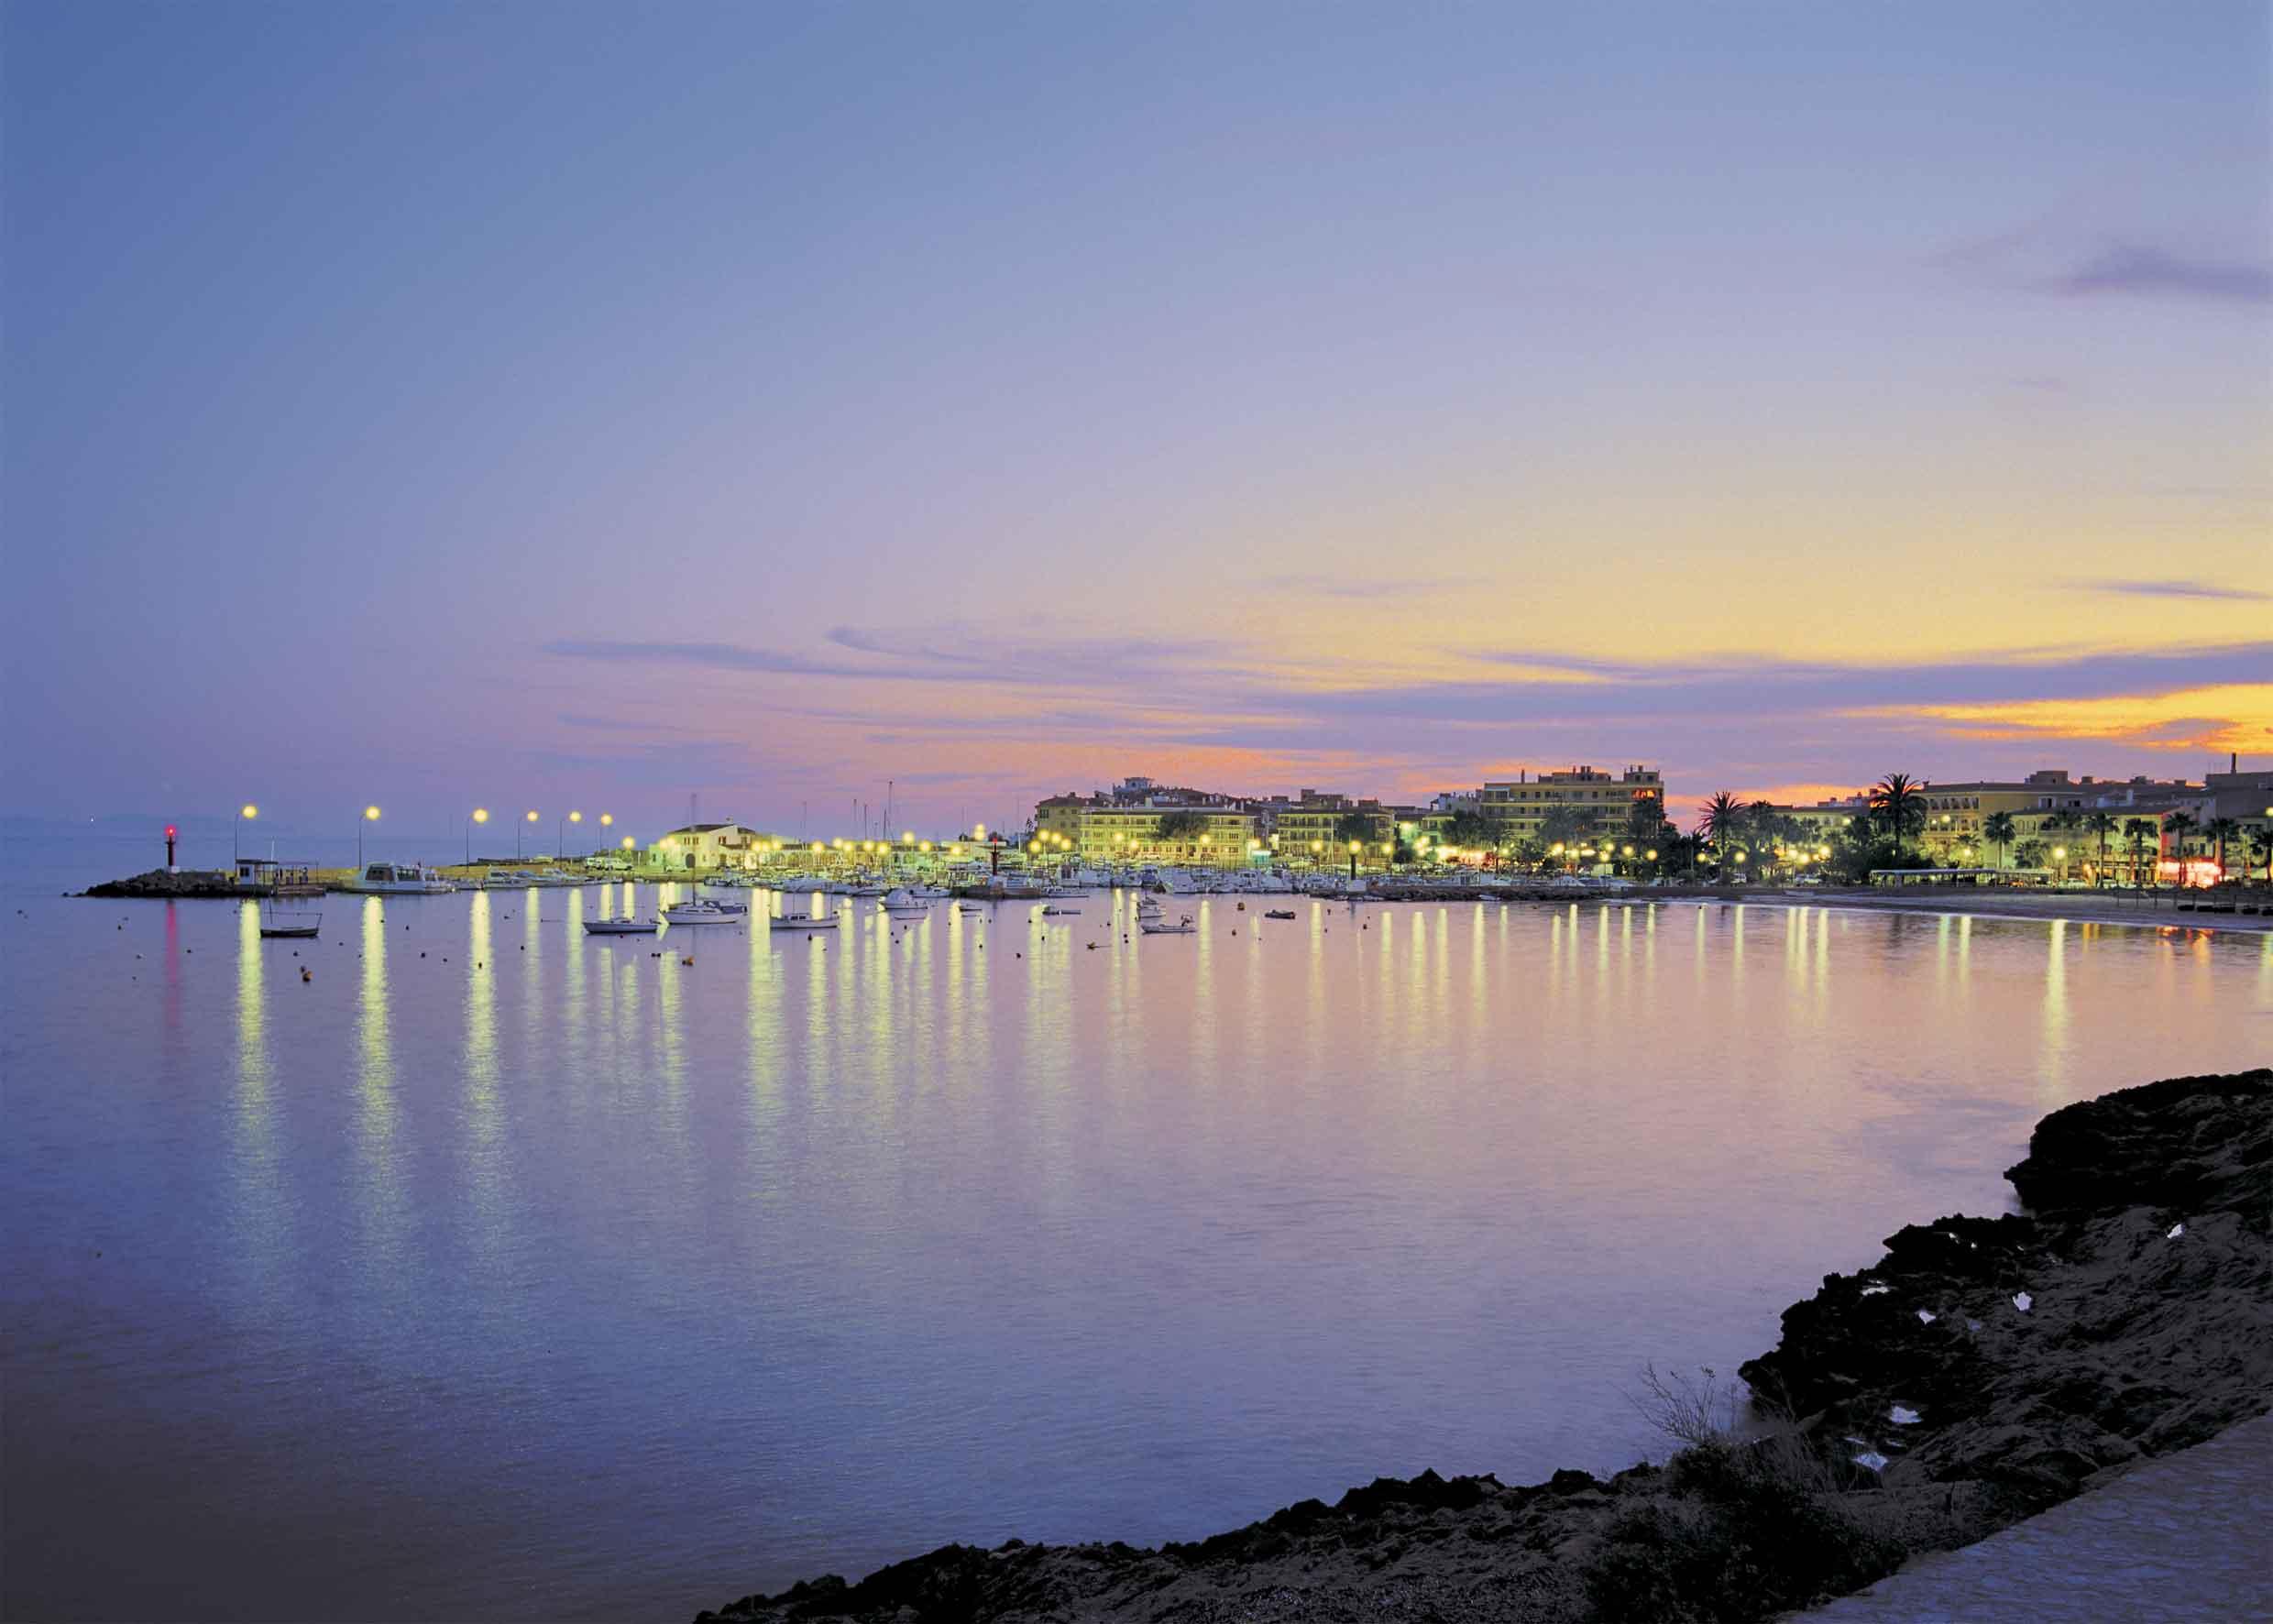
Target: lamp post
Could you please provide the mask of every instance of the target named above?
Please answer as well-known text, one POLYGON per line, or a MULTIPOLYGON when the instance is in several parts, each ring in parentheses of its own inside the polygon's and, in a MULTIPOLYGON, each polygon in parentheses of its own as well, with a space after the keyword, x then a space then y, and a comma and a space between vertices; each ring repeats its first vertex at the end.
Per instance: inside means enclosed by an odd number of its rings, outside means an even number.
POLYGON ((239 848, 239 835, 242 822, 254 819, 258 814, 258 806, 248 803, 240 807, 236 817, 233 821, 233 861, 242 856, 239 848))
POLYGON ((565 820, 556 817, 555 860, 561 860, 565 855, 565 848, 562 837, 563 823, 582 823, 582 815, 580 811, 572 809, 566 817, 565 820))
POLYGON ((471 829, 475 824, 486 824, 490 815, 486 808, 477 807, 470 814, 466 824, 466 834, 467 843, 466 859, 467 865, 471 866, 471 829))
POLYGON ((1357 877, 1358 857, 1360 850, 1360 842, 1352 839, 1347 844, 1350 880, 1354 883, 1357 877))
POLYGON ((377 805, 368 805, 364 809, 357 828, 357 868, 360 872, 364 865, 364 850, 363 839, 365 824, 379 820, 382 811, 377 805))
POLYGON ((517 829, 516 856, 518 861, 524 856, 524 841, 527 826, 536 824, 540 814, 533 808, 525 813, 522 827, 517 829))

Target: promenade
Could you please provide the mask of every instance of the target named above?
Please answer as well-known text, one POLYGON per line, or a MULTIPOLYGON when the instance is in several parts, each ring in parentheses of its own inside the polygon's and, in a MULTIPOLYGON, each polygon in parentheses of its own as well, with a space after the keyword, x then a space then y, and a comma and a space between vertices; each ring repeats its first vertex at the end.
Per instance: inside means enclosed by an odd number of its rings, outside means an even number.
POLYGON ((2266 1534, 2273 1526, 2273 1413, 2230 1428, 2211 1441, 2139 1466, 2114 1481, 1963 1549, 1922 1557, 1872 1587, 1799 1616, 1813 1624, 2196 1624, 2206 1621, 2273 1619, 2273 1552, 2266 1534))

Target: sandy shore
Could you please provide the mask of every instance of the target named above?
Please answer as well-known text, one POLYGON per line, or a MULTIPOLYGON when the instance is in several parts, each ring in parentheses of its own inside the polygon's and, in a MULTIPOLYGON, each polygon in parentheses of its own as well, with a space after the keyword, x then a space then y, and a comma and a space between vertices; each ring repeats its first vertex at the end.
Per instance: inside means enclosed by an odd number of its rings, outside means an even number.
MULTIPOLYGON (((2253 933, 2273 930, 2273 915, 2194 912, 2199 898, 2167 891, 2134 901, 2128 894, 1953 888, 1947 890, 1823 889, 1785 892, 1764 886, 1748 893, 1714 894, 1711 900, 1762 905, 1815 906, 1882 912, 1965 916, 1982 918, 2130 926, 2154 929, 2192 929, 2253 933)), ((2273 895, 2260 891, 2250 899, 2257 905, 2273 907, 2273 895)), ((1660 900, 1663 894, 1639 893, 1631 900, 1660 900)), ((1706 900, 1676 895, 1670 900, 1706 900)))
POLYGON ((947 1546, 849 1583, 833 1575, 699 1614, 698 1621, 1168 1620, 1559 1620, 1765 1619, 1861 1588, 1921 1553, 1963 1547, 2074 1496, 2114 1470, 2202 1443, 2273 1404, 2273 1070, 2150 1083, 2069 1107, 2040 1121, 2011 1177, 2028 1215, 1942 1218, 1888 1236, 1885 1256, 1785 1311, 1779 1345, 1741 1368, 1756 1397, 1780 1400, 1783 1421, 1757 1441, 1710 1433, 1662 1465, 1641 1465, 1605 1480, 1566 1470, 1543 1484, 1509 1487, 1493 1477, 1378 1479, 1329 1505, 1312 1499, 1204 1541, 1138 1550, 1126 1544, 947 1546))

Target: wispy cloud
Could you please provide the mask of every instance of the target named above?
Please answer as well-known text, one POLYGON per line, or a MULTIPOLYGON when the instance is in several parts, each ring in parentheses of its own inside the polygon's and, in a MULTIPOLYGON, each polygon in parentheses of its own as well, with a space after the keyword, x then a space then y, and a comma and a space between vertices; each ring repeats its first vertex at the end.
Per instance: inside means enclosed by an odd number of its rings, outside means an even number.
POLYGON ((1257 578, 1248 584, 1249 590, 1259 595, 1375 601, 1434 598, 1468 590, 1479 584, 1474 577, 1441 576, 1423 578, 1354 578, 1319 574, 1286 574, 1257 578))
POLYGON ((611 663, 678 665, 726 672, 894 682, 1046 686, 1065 689, 1180 677, 1201 685, 1218 674, 1210 663, 1227 655, 1223 645, 1202 641, 1120 637, 1041 638, 969 628, 897 631, 835 627, 824 635, 838 649, 877 656, 877 664, 859 664, 801 653, 725 642, 574 639, 547 642, 539 652, 557 657, 611 663))
POLYGON ((2227 586, 2188 579, 2110 579, 2103 580, 2076 580, 2066 583, 2070 589, 2126 596, 2246 602, 2273 601, 2273 591, 2227 586))
POLYGON ((1932 257, 1933 265, 1967 280, 2009 291, 2070 300, 2142 299, 2239 305, 2273 303, 2273 266, 2257 260, 2219 258, 2197 255, 2134 236, 2089 238, 2050 225, 2035 225, 1996 236, 1952 245, 1932 257))
POLYGON ((2101 249, 2073 267, 2037 284, 2040 291, 2063 297, 2122 296, 2171 298, 2205 302, 2257 304, 2273 302, 2273 266, 2194 259, 2140 243, 2116 243, 2101 249))
POLYGON ((842 676, 887 674, 873 673, 795 653, 722 642, 631 642, 597 640, 557 640, 542 645, 540 652, 549 655, 584 660, 630 664, 671 664, 726 671, 842 676))

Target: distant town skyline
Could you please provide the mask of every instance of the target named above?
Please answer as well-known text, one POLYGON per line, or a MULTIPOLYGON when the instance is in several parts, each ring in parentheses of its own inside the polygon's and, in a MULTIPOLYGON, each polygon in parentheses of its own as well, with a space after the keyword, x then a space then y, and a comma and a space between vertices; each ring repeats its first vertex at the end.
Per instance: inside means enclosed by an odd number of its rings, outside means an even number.
POLYGON ((1957 5, 1741 14, 1093 5, 1076 9, 145 6, 92 3, 0 10, 0 230, 5 230, 5 745, 10 814, 216 816, 252 799, 314 827, 381 801, 392 828, 451 826, 470 806, 607 808, 642 830, 678 822, 688 800, 761 826, 832 828, 889 781, 911 827, 994 819, 1131 773, 1264 795, 1310 785, 1400 801, 1540 767, 1653 765, 1679 817, 1720 789, 1784 802, 1854 790, 1882 774, 2191 776, 2272 753, 2273 211, 2265 182, 2273 55, 2261 5, 1993 12, 1957 5))

